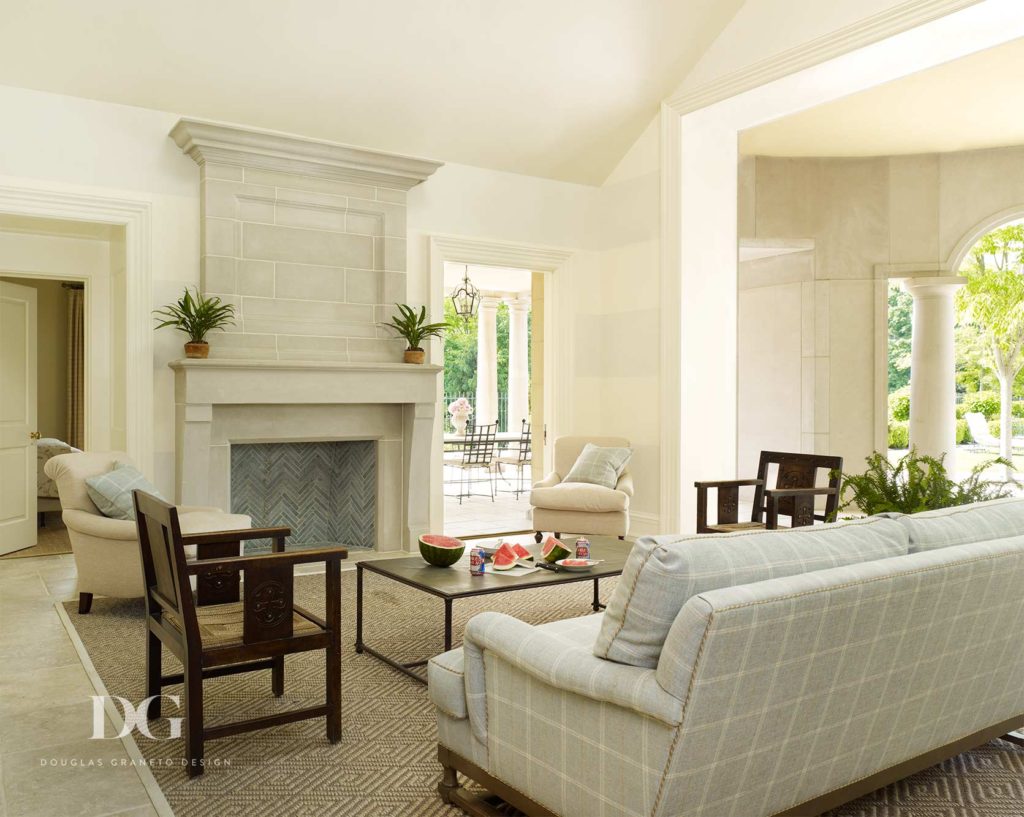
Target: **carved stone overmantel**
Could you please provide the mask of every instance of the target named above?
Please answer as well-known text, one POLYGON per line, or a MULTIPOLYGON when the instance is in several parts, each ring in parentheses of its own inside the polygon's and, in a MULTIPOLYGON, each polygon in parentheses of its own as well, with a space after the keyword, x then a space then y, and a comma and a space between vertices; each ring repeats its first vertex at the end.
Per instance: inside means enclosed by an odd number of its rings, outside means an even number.
POLYGON ((182 118, 171 131, 170 136, 180 148, 200 165, 209 162, 247 167, 407 190, 429 178, 443 163, 407 156, 376 151, 277 132, 187 118, 182 118))

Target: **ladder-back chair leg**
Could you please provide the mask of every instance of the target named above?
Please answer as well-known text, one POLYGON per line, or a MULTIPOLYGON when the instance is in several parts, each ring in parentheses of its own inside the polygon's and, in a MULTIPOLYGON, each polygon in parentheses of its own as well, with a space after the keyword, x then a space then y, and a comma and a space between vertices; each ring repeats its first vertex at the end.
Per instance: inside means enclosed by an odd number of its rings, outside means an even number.
POLYGON ((149 720, 160 718, 161 712, 162 645, 159 639, 154 633, 147 631, 146 672, 146 697, 152 699, 146 714, 149 720))
POLYGON ((185 668, 184 686, 186 715, 184 726, 185 730, 186 758, 188 762, 188 777, 195 777, 204 774, 204 727, 203 704, 202 671, 199 661, 190 661, 185 668))
POLYGON ((272 692, 277 697, 283 696, 284 692, 285 670, 285 658, 284 655, 273 657, 272 676, 272 692))

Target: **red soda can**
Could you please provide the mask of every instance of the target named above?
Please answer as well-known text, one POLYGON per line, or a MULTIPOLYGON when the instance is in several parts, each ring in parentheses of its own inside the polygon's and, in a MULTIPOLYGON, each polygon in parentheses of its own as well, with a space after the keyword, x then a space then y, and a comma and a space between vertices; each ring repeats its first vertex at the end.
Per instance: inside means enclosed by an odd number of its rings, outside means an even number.
POLYGON ((582 537, 576 540, 575 554, 575 558, 590 560, 591 556, 590 541, 582 537))
POLYGON ((485 553, 482 549, 474 548, 470 554, 470 571, 471 575, 483 575, 485 571, 485 553))

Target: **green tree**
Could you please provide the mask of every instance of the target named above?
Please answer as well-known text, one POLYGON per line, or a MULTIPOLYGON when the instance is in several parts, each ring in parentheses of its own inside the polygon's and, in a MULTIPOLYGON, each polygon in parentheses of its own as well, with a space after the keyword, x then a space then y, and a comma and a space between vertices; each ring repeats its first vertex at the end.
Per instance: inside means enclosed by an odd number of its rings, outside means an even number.
POLYGON ((1014 224, 991 231, 979 240, 962 266, 961 271, 967 278, 967 285, 957 294, 957 308, 962 319, 977 327, 984 342, 987 363, 993 370, 999 382, 1000 402, 1001 455, 1008 460, 1012 454, 1012 402, 1014 381, 1024 365, 1024 277, 1022 267, 1022 255, 1024 251, 1024 224, 1014 224))
POLYGON ((912 320, 913 297, 897 284, 893 283, 889 286, 888 305, 888 348, 888 392, 891 394, 909 385, 910 378, 912 320))
POLYGON ((454 328, 448 331, 444 339, 444 393, 449 395, 473 397, 476 391, 477 375, 476 357, 477 353, 477 320, 474 315, 468 322, 456 315, 450 299, 445 297, 444 306, 444 316, 454 328))
MULTIPOLYGON (((467 321, 457 316, 450 299, 446 297, 444 305, 444 316, 452 327, 444 335, 444 394, 474 398, 477 384, 477 345, 478 323, 476 315, 467 321)), ((506 393, 508 382, 509 312, 508 305, 499 304, 496 317, 498 385, 500 395, 506 393)), ((528 344, 532 343, 532 312, 527 321, 528 344)), ((502 414, 502 430, 507 430, 507 418, 502 414)), ((528 370, 532 370, 532 359, 528 356, 528 370)))

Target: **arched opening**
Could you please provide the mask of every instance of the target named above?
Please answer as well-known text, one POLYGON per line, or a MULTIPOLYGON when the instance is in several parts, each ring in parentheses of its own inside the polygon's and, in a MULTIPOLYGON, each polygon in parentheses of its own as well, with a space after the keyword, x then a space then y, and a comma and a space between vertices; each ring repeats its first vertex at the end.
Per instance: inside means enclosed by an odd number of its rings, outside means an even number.
POLYGON ((956 297, 955 349, 957 404, 957 441, 960 470, 967 470, 998 455, 1013 463, 1014 467, 1007 475, 1024 470, 1024 215, 1019 210, 1009 219, 1001 213, 998 223, 989 222, 983 232, 976 234, 969 246, 957 248, 957 271, 968 281, 956 297))
POLYGON ((984 478, 1016 478, 1016 472, 1024 471, 1024 206, 1015 206, 983 218, 958 241, 944 263, 915 276, 890 281, 888 292, 887 386, 888 408, 888 446, 891 460, 903 455, 911 445, 932 453, 948 452, 947 463, 960 478, 1004 453, 1014 469, 985 468, 984 478), (927 371, 916 373, 918 394, 929 393, 933 399, 923 400, 911 395, 915 363, 927 365, 927 371), (1004 394, 1006 404, 1005 441, 1001 414, 1004 394), (955 405, 950 415, 948 394, 955 391, 955 405))

